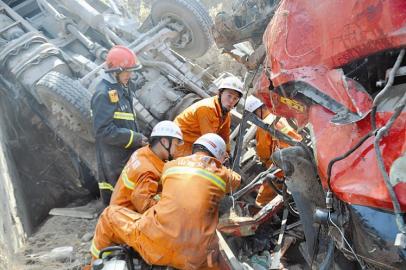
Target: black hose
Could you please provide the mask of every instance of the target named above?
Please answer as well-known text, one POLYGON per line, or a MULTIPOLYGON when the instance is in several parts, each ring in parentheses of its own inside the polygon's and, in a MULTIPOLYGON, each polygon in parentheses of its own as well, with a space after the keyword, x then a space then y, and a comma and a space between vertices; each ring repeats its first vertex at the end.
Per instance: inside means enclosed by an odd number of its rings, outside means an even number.
POLYGON ((277 178, 274 174, 270 173, 265 176, 263 181, 269 184, 269 185, 277 194, 282 195, 283 195, 283 192, 277 188, 273 182, 273 180, 276 180, 277 178))
POLYGON ((125 253, 126 253, 126 249, 122 246, 110 246, 105 248, 101 250, 100 250, 99 254, 99 258, 102 258, 104 253, 107 253, 115 251, 121 251, 125 253))
POLYGON ((406 233, 406 230, 402 215, 400 204, 389 178, 389 177, 386 171, 383 159, 382 154, 379 147, 379 142, 383 136, 385 136, 391 127, 406 105, 406 96, 404 96, 403 102, 397 105, 395 109, 394 113, 386 125, 378 130, 377 134, 374 141, 374 147, 376 154, 380 171, 384 179, 385 184, 387 188, 393 204, 394 210, 396 217, 396 221, 399 231, 404 234, 406 233))
MULTIPOLYGON (((379 142, 383 136, 385 136, 395 121, 402 111, 406 104, 406 99, 404 95, 403 98, 395 108, 394 113, 386 125, 381 128, 377 131, 376 137, 374 141, 374 149, 376 153, 379 168, 382 175, 392 201, 393 206, 396 218, 397 227, 401 233, 406 234, 406 230, 404 221, 402 215, 401 211, 400 204, 397 197, 385 168, 383 159, 382 154, 379 147, 379 142)), ((405 54, 405 49, 402 49, 399 54, 393 67, 389 74, 388 81, 384 88, 375 98, 373 102, 373 106, 371 112, 371 125, 374 130, 377 130, 376 123, 376 114, 378 106, 383 100, 385 95, 393 84, 396 73, 400 66, 402 61, 405 54)))
POLYGON ((328 187, 330 191, 332 190, 331 185, 331 173, 334 163, 347 157, 352 153, 359 147, 370 137, 374 134, 374 132, 370 132, 364 136, 361 140, 348 151, 344 154, 331 160, 328 165, 327 174, 328 176, 327 181, 328 187))
POLYGON ((405 54, 405 49, 402 49, 399 54, 394 65, 389 74, 387 83, 380 93, 374 98, 373 105, 371 112, 371 119, 372 129, 375 130, 376 128, 376 114, 377 108, 379 104, 382 100, 385 95, 385 94, 390 88, 393 84, 396 73, 400 66, 402 61, 405 54))

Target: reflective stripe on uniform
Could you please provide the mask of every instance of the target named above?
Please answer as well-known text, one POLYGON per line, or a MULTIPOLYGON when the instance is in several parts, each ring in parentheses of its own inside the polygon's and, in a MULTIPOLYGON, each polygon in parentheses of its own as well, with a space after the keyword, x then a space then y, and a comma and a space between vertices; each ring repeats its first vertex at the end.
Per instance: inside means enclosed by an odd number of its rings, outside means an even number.
POLYGON ((106 182, 100 182, 98 185, 100 190, 109 190, 113 191, 114 189, 114 188, 110 183, 106 182))
POLYGON ((100 252, 95 245, 94 241, 93 239, 91 246, 90 251, 92 255, 96 258, 100 258, 99 257, 100 252))
POLYGON ((135 184, 131 181, 128 179, 128 174, 127 176, 126 170, 123 170, 122 177, 124 185, 129 189, 133 190, 135 186, 135 184))
POLYGON ((131 129, 130 132, 131 134, 130 137, 128 144, 124 147, 126 148, 130 147, 133 141, 134 133, 131 129))
POLYGON ((173 174, 183 174, 196 175, 201 177, 212 182, 215 185, 225 192, 226 183, 224 180, 213 173, 207 170, 197 168, 183 167, 174 167, 167 170, 166 171, 162 177, 173 174))
MULTIPOLYGON (((99 258, 100 252, 100 251, 96 246, 94 242, 94 240, 92 240, 92 242, 90 250, 91 254, 96 258, 99 258)), ((104 257, 109 255, 113 252, 110 251, 108 252, 103 252, 104 257)))
POLYGON ((131 121, 135 120, 135 115, 133 113, 119 112, 114 112, 114 116, 113 117, 114 119, 127 120, 133 120, 131 121))
POLYGON ((281 129, 280 130, 281 132, 285 134, 289 134, 288 133, 290 130, 290 128, 286 126, 285 126, 281 129))

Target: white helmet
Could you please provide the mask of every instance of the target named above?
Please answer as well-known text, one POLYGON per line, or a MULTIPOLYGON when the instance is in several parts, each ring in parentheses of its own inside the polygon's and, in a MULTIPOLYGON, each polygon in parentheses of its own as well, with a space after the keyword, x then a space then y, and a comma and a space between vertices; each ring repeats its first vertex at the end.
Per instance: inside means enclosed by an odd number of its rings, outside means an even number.
POLYGON ((183 136, 181 130, 175 123, 171 121, 165 120, 166 121, 162 121, 155 125, 151 133, 150 137, 171 137, 176 138, 182 141, 183 141, 183 136))
POLYGON ((250 97, 249 95, 245 103, 245 110, 246 110, 252 113, 263 105, 263 102, 256 97, 252 95, 250 97))
POLYGON ((218 88, 218 90, 223 89, 230 89, 234 90, 240 94, 242 97, 243 93, 243 85, 242 81, 238 78, 234 76, 229 76, 231 77, 227 77, 222 80, 218 88))
POLYGON ((223 163, 225 159, 226 155, 226 145, 224 140, 218 135, 214 133, 208 133, 203 135, 196 140, 193 145, 201 145, 205 147, 213 156, 221 162, 223 163))

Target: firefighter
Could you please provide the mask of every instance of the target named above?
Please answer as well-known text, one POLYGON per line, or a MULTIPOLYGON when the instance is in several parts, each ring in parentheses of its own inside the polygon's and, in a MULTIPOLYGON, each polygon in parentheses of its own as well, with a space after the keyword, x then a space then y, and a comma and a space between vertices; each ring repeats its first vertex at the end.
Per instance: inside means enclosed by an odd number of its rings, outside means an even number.
POLYGON ((229 142, 231 119, 230 111, 236 106, 243 94, 243 84, 237 77, 231 76, 222 80, 218 89, 218 95, 199 101, 187 108, 174 119, 175 123, 181 128, 184 138, 184 144, 178 148, 175 154, 175 157, 190 155, 192 152, 192 146, 194 141, 202 135, 208 133, 215 133, 221 136, 227 144, 227 152, 230 153, 230 144, 229 142))
MULTIPOLYGON (((257 97, 250 95, 245 102, 245 110, 253 113, 266 123, 274 126, 275 128, 289 136, 294 140, 301 141, 303 138, 290 127, 285 118, 281 118, 274 124, 275 116, 271 114, 267 107, 257 98, 257 97)), ((273 164, 271 157, 272 153, 278 148, 285 148, 290 146, 287 143, 279 141, 268 132, 258 127, 256 134, 256 152, 258 157, 265 167, 270 168, 273 164)), ((256 199, 256 204, 259 206, 263 206, 272 200, 276 195, 272 188, 265 182, 260 188, 258 195, 256 199)), ((283 173, 279 173, 277 177, 283 177, 283 173)))
POLYGON ((165 164, 162 178, 163 190, 159 202, 147 210, 143 215, 121 206, 111 205, 104 210, 97 224, 91 250, 93 258, 97 258, 101 249, 105 248, 114 244, 126 244, 139 253, 146 262, 152 265, 162 265, 169 266, 179 269, 195 269, 210 268, 217 269, 218 247, 216 232, 218 221, 218 209, 220 199, 231 189, 237 188, 241 180, 239 175, 222 165, 226 156, 226 145, 223 139, 217 134, 210 133, 202 136, 193 144, 193 155, 178 158, 165 164))
POLYGON ((134 94, 134 85, 132 85, 130 80, 131 72, 141 68, 135 55, 131 50, 123 46, 117 46, 113 47, 107 54, 105 75, 97 87, 91 101, 91 106, 93 118, 93 125, 96 141, 96 151, 98 167, 98 177, 99 187, 102 199, 105 205, 109 204, 110 198, 115 184, 123 168, 134 150, 147 144, 148 140, 138 130, 132 103, 132 99, 134 94))
POLYGON ((183 144, 183 138, 179 127, 173 121, 161 121, 154 127, 150 136, 150 144, 141 148, 134 152, 123 170, 119 179, 114 189, 110 203, 110 205, 119 205, 124 206, 139 213, 144 213, 147 209, 156 204, 160 197, 160 193, 162 190, 160 179, 165 161, 172 160, 174 152, 177 146, 183 144))

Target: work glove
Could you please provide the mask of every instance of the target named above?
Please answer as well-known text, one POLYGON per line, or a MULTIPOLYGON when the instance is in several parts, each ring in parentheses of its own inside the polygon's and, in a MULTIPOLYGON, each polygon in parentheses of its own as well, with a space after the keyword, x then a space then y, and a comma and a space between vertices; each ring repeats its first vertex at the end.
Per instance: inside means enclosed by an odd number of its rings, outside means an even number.
POLYGON ((226 196, 222 198, 219 203, 219 216, 221 216, 229 211, 230 209, 233 205, 232 198, 230 196, 226 196))
POLYGON ((233 160, 234 160, 232 156, 227 152, 226 151, 226 156, 224 161, 223 164, 225 167, 230 168, 231 168, 233 164, 233 160))
POLYGON ((133 142, 134 149, 135 148, 139 148, 144 146, 148 144, 148 138, 146 137, 141 133, 134 133, 133 142))

